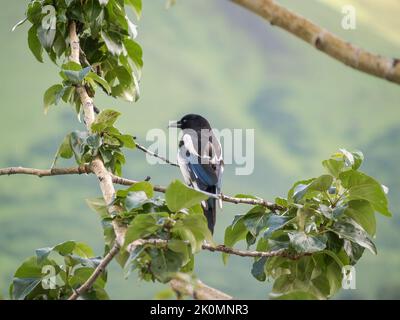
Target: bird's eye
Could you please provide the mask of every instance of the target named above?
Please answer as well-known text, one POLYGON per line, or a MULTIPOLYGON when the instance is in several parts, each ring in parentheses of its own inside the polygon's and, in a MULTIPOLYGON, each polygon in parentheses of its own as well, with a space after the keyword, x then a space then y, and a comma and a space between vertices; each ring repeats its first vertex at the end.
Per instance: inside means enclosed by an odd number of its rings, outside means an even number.
POLYGON ((188 121, 186 120, 185 118, 183 121, 184 123, 188 121))

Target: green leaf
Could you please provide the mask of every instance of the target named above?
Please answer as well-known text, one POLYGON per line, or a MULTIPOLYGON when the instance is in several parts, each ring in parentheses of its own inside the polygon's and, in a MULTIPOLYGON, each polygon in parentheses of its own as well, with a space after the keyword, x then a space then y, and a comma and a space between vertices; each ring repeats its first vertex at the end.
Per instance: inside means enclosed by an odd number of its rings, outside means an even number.
POLYGON ((343 278, 342 271, 342 267, 339 267, 336 263, 332 263, 327 266, 326 275, 326 277, 329 283, 330 289, 330 294, 328 295, 332 296, 336 294, 342 287, 342 276, 343 278))
POLYGON ((388 201, 383 187, 377 181, 363 173, 354 170, 351 170, 341 173, 339 177, 344 188, 348 189, 348 193, 347 200, 364 200, 369 201, 375 210, 386 216, 392 216, 392 215, 388 208, 388 201))
POLYGON ((350 167, 355 170, 357 170, 361 165, 364 159, 364 157, 363 153, 359 151, 349 152, 348 150, 344 149, 339 149, 340 153, 335 155, 336 157, 340 157, 342 154, 342 158, 346 167, 350 167))
POLYGON ((176 239, 172 239, 168 241, 168 248, 173 251, 179 253, 186 253, 188 248, 188 247, 187 243, 182 240, 176 239))
POLYGON ((70 241, 66 241, 57 245, 53 247, 49 247, 41 248, 36 250, 37 263, 41 264, 48 257, 51 252, 56 252, 63 256, 69 255, 73 253, 78 256, 85 258, 89 258, 94 256, 93 250, 87 245, 81 242, 70 241))
POLYGON ((338 177, 339 175, 342 171, 344 167, 344 163, 343 160, 329 159, 330 160, 325 160, 322 162, 323 166, 327 169, 330 174, 335 177, 338 177))
POLYGON ((44 248, 40 248, 35 250, 37 258, 37 262, 40 264, 41 263, 46 259, 47 259, 48 255, 52 252, 53 248, 54 247, 46 247, 44 248))
POLYGON ((138 19, 139 18, 140 18, 142 10, 142 0, 125 0, 125 3, 131 6, 135 13, 136 13, 138 19))
POLYGON ((28 4, 28 8, 26 14, 26 15, 29 21, 34 25, 36 25, 41 22, 42 14, 42 4, 38 1, 32 1, 28 4))
POLYGON ((84 148, 86 144, 86 141, 88 137, 88 132, 84 131, 83 132, 79 131, 75 131, 70 134, 70 144, 75 156, 75 158, 78 164, 81 164, 82 160, 82 157, 84 153, 84 148))
POLYGON ((101 136, 98 134, 92 134, 87 137, 86 142, 88 146, 95 150, 97 150, 103 143, 101 136))
POLYGON ((312 236, 314 235, 308 235, 304 232, 288 232, 289 237, 291 246, 299 253, 311 253, 320 251, 325 249, 327 238, 320 235, 312 236))
POLYGON ((94 211, 98 213, 101 218, 105 218, 109 216, 107 206, 105 202, 103 197, 99 198, 94 198, 86 199, 86 202, 90 208, 94 211))
POLYGON ((353 169, 356 170, 361 166, 364 160, 364 156, 362 152, 360 151, 353 151, 352 153, 354 160, 354 164, 352 166, 353 169))
POLYGON ((12 286, 12 299, 17 300, 22 300, 26 298, 41 282, 43 278, 14 278, 12 286))
POLYGON ((370 236, 374 236, 376 232, 376 221, 373 207, 371 205, 368 201, 362 200, 353 200, 348 203, 348 207, 344 211, 345 215, 351 218, 359 224, 370 236))
POLYGON ((339 151, 343 154, 343 158, 347 167, 351 167, 355 164, 355 160, 353 154, 345 149, 339 149, 339 151))
POLYGON ((126 21, 128 25, 128 31, 131 38, 134 39, 136 38, 138 33, 137 30, 137 26, 130 20, 128 16, 126 16, 126 21))
POLYGON ((75 245, 73 252, 76 255, 83 258, 93 258, 95 255, 92 248, 86 244, 82 242, 76 242, 75 245))
MULTIPOLYGON (((224 240, 224 245, 228 247, 232 247, 239 241, 245 239, 246 235, 248 231, 246 227, 242 218, 245 215, 240 215, 235 217, 235 221, 232 225, 227 227, 225 231, 224 240)), ((223 254, 222 256, 224 264, 226 264, 229 256, 228 254, 223 254)))
POLYGON ((333 177, 330 175, 322 175, 316 179, 309 185, 308 189, 312 191, 321 191, 319 192, 327 191, 332 184, 333 180, 333 177))
POLYGON ((288 203, 287 199, 279 197, 276 197, 275 199, 275 203, 283 207, 287 207, 288 205, 288 203))
POLYGON ((192 249, 192 253, 200 251, 204 240, 208 241, 209 243, 213 243, 211 232, 208 228, 207 221, 203 213, 196 213, 192 212, 184 216, 182 220, 177 221, 171 230, 171 232, 179 234, 180 238, 186 240, 190 243, 192 249))
POLYGON ((289 203, 293 202, 294 194, 299 192, 299 190, 301 190, 305 188, 316 179, 309 179, 307 180, 303 180, 296 182, 288 192, 288 197, 287 195, 288 203, 289 203))
POLYGON ((284 250, 289 249, 289 241, 282 241, 270 239, 268 239, 268 248, 272 251, 284 250))
POLYGON ((85 20, 89 23, 91 36, 96 39, 98 38, 100 30, 101 30, 103 26, 104 16, 104 12, 101 2, 100 4, 98 0, 87 0, 82 9, 83 12, 85 17, 85 20))
POLYGON ((75 241, 66 241, 64 242, 59 244, 55 246, 54 246, 52 250, 59 253, 60 255, 64 256, 70 254, 74 251, 76 245, 75 241))
POLYGON ((117 197, 125 198, 129 193, 129 192, 138 191, 143 191, 149 199, 154 197, 154 193, 152 184, 146 181, 141 181, 143 182, 138 182, 134 184, 128 188, 123 190, 118 190, 117 193, 117 197))
POLYGON ((31 51, 35 57, 39 62, 43 63, 43 49, 38 37, 37 32, 37 27, 34 25, 29 29, 28 34, 28 45, 31 51))
POLYGON ((51 105, 56 104, 57 98, 58 95, 62 92, 63 88, 63 86, 59 84, 58 85, 54 85, 48 89, 46 91, 44 95, 43 101, 44 103, 44 112, 46 115, 51 105))
POLYGON ((134 41, 134 40, 128 38, 124 40, 124 45, 128 55, 135 64, 137 68, 141 69, 143 66, 143 62, 142 58, 143 54, 142 49, 139 44, 134 41))
POLYGON ((82 70, 82 66, 80 64, 73 61, 69 61, 61 66, 62 70, 76 71, 80 71, 82 70))
POLYGON ((54 168, 59 157, 61 157, 65 159, 70 159, 73 155, 73 151, 70 144, 70 139, 71 135, 69 133, 64 139, 60 146, 59 147, 54 158, 51 168, 54 168))
POLYGON ((255 237, 258 235, 261 230, 267 227, 268 220, 269 216, 266 212, 265 208, 261 206, 256 206, 247 213, 243 218, 244 225, 245 225, 248 231, 255 237))
POLYGON ((343 218, 341 221, 335 222, 331 229, 334 232, 340 237, 351 241, 365 248, 370 250, 372 253, 377 254, 377 251, 375 245, 370 238, 365 230, 358 224, 353 220, 349 218, 343 218))
POLYGON ((89 72, 85 77, 93 80, 102 86, 106 91, 109 95, 111 92, 111 88, 107 81, 106 80, 95 73, 93 72, 89 72))
POLYGON ((71 70, 65 69, 62 71, 68 80, 75 84, 78 84, 82 82, 89 72, 90 72, 91 68, 90 66, 86 67, 86 68, 78 70, 71 70))
POLYGON ((179 180, 175 180, 167 187, 165 195, 167 205, 170 210, 174 212, 178 211, 184 208, 189 208, 195 205, 208 198, 208 196, 198 191, 188 187, 179 180))
POLYGON ((262 281, 262 282, 266 280, 265 266, 266 260, 267 262, 267 257, 263 257, 254 262, 252 268, 251 273, 258 281, 262 281))
POLYGON ((122 142, 124 147, 132 149, 134 149, 136 148, 136 144, 134 139, 133 136, 129 135, 117 135, 116 138, 122 142))
POLYGON ((126 262, 124 268, 124 275, 125 279, 127 279, 132 271, 136 269, 137 265, 136 266, 136 261, 144 251, 145 247, 146 246, 137 246, 129 255, 129 257, 126 262))
POLYGON ((49 53, 51 49, 55 39, 56 33, 56 29, 48 28, 50 29, 45 29, 41 26, 43 25, 39 25, 37 29, 37 35, 42 47, 46 49, 49 53))
POLYGON ((138 214, 131 222, 128 227, 126 232, 125 239, 124 248, 131 243, 137 239, 144 238, 151 235, 161 228, 163 226, 156 223, 161 218, 168 217, 168 213, 147 213, 145 214, 138 214))
MULTIPOLYGON (((73 287, 78 287, 85 283, 93 273, 95 269, 88 267, 84 267, 76 269, 75 269, 73 274, 69 281, 70 281, 70 285, 73 287)), ((106 282, 102 277, 98 277, 94 283, 93 284, 92 291, 94 288, 94 290, 105 287, 106 282)))
POLYGON ((129 192, 126 197, 125 202, 125 207, 127 211, 130 211, 134 209, 140 208, 143 204, 147 202, 148 199, 146 193, 143 191, 136 191, 132 192, 129 192))
POLYGON ((119 56, 123 51, 123 47, 121 42, 117 35, 114 33, 110 33, 112 32, 107 33, 103 31, 101 31, 101 36, 104 41, 109 52, 114 55, 119 56))
POLYGON ((350 263, 353 265, 360 259, 363 254, 365 250, 366 249, 362 246, 356 243, 345 239, 343 247, 350 260, 350 263))
POLYGON ((112 88, 112 93, 111 93, 113 97, 119 97, 123 99, 128 102, 133 102, 138 100, 139 98, 139 89, 138 84, 136 79, 134 84, 131 83, 127 84, 120 84, 112 88))
POLYGON ((319 192, 323 192, 328 190, 332 184, 333 182, 333 177, 330 175, 323 175, 315 179, 309 184, 308 185, 300 184, 295 188, 293 196, 293 199, 297 202, 304 198, 309 194, 314 191, 319 192))
POLYGON ((149 253, 151 258, 150 269, 152 273, 160 282, 164 283, 168 282, 175 273, 178 272, 182 265, 182 256, 179 254, 170 250, 163 250, 152 248, 149 251, 149 253))
POLYGON ((103 131, 107 128, 113 126, 113 125, 121 114, 115 110, 107 109, 101 112, 96 118, 91 127, 92 131, 95 132, 99 133, 103 131))
POLYGON ((266 225, 268 228, 262 235, 264 239, 268 239, 272 234, 272 233, 286 225, 291 218, 286 216, 282 216, 274 214, 270 214, 267 221, 266 225))

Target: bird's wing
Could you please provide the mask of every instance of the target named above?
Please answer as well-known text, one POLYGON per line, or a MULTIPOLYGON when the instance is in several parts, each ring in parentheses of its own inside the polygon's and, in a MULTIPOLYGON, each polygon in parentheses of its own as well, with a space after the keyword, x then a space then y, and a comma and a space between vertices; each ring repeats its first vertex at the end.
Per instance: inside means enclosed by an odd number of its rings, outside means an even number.
MULTIPOLYGON (((217 194, 221 194, 222 176, 224 166, 221 146, 219 141, 211 131, 208 133, 202 133, 200 137, 201 144, 198 143, 199 136, 188 133, 184 133, 180 145, 178 155, 178 163, 186 183, 201 190, 217 194)), ((222 207, 222 201, 219 201, 219 206, 222 207)))
MULTIPOLYGON (((183 175, 186 182, 201 190, 215 193, 214 189, 211 192, 211 187, 217 186, 219 180, 217 167, 211 157, 207 155, 209 146, 199 149, 197 141, 197 138, 190 134, 184 134, 181 141, 178 154, 178 163, 181 169, 183 175), (204 154, 201 157, 200 154, 204 154)), ((207 146, 209 143, 207 140, 206 142, 207 146)))
MULTIPOLYGON (((216 192, 217 194, 221 194, 222 182, 222 177, 224 169, 224 164, 222 154, 222 150, 220 142, 211 130, 211 133, 209 141, 209 148, 213 151, 209 152, 209 155, 211 155, 211 162, 215 170, 216 175, 218 179, 216 186, 216 192)), ((219 199, 219 207, 222 208, 222 199, 219 199)))
POLYGON ((218 185, 218 178, 211 164, 201 163, 201 160, 199 156, 191 154, 184 145, 180 147, 178 154, 178 163, 185 181, 189 185, 201 190, 211 192, 210 187, 218 185))

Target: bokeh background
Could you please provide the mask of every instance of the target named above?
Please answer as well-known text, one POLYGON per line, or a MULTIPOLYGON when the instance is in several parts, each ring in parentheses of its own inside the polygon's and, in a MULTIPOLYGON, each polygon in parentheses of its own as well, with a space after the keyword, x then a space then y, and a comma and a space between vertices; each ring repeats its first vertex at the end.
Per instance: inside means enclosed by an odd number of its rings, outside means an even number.
MULTIPOLYGON (((144 1, 143 15, 139 25, 139 40, 144 50, 144 66, 140 100, 133 104, 123 103, 100 95, 95 101, 100 108, 111 107, 123 112, 119 125, 122 131, 136 135, 143 144, 148 128, 165 128, 169 121, 189 112, 203 113, 218 128, 254 128, 256 140, 255 172, 249 176, 235 176, 233 164, 225 169, 224 190, 225 194, 252 193, 271 199, 285 193, 296 180, 315 176, 324 172, 320 162, 341 147, 362 150, 367 158, 363 170, 389 187, 393 219, 378 216, 377 242, 378 257, 366 252, 357 266, 357 290, 342 291, 337 297, 345 299, 400 298, 400 220, 399 216, 400 168, 400 87, 352 70, 324 55, 283 31, 270 26, 261 19, 227 1, 199 0, 180 0, 171 10, 166 10, 164 0, 144 1)), ((48 168, 59 144, 66 133, 82 128, 70 106, 60 104, 44 117, 42 105, 43 91, 59 80, 57 67, 49 62, 40 65, 27 49, 27 24, 11 34, 11 26, 23 16, 27 1, 7 1, 0 13, 0 34, 2 46, 0 53, 0 109, 0 167, 23 165, 33 167, 48 168)), ((0 178, 0 291, 5 298, 14 271, 25 258, 34 254, 36 248, 49 246, 71 239, 87 242, 101 255, 103 248, 102 230, 97 216, 85 204, 84 198, 99 196, 100 192, 95 178, 78 176, 43 178, 14 176, 0 178)), ((396 0, 300 0, 279 2, 354 43, 375 52, 388 56, 400 56, 400 3, 396 0), (343 4, 353 4, 357 11, 357 29, 348 31, 341 29, 342 9, 343 4)), ((205 282, 239 298, 266 299, 270 290, 270 284, 256 281, 250 274, 252 260, 232 257, 227 267, 223 265, 220 255, 205 252, 198 255, 196 274, 205 282)), ((166 286, 138 281, 133 275, 125 281, 117 263, 112 263, 107 287, 112 299, 151 298, 166 286)), ((181 175, 177 169, 166 165, 149 166, 140 151, 128 151, 128 162, 124 170, 124 176, 137 179, 150 175, 154 183, 165 184, 181 175)), ((218 243, 222 241, 224 230, 236 214, 243 213, 248 207, 227 204, 219 216, 215 237, 218 243)))

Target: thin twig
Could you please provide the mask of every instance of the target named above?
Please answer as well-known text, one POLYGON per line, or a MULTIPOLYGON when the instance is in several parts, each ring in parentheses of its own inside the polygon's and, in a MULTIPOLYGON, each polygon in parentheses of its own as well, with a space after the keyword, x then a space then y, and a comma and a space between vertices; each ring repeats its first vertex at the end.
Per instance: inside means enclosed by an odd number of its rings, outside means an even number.
POLYGON ((218 252, 235 255, 243 257, 274 257, 278 256, 287 258, 291 260, 297 260, 304 256, 308 256, 312 254, 309 253, 303 253, 295 254, 288 251, 284 249, 273 251, 264 252, 262 251, 255 251, 241 250, 228 247, 221 245, 214 246, 207 244, 203 244, 202 247, 203 250, 207 250, 213 252, 218 252))
POLYGON ((81 296, 89 290, 91 289, 97 279, 106 269, 108 265, 112 260, 119 252, 120 248, 119 244, 116 241, 114 245, 111 249, 102 260, 91 275, 84 284, 83 284, 76 290, 74 292, 68 299, 69 300, 77 300, 79 296, 81 296))
MULTIPOLYGON (((238 198, 227 196, 222 194, 218 196, 224 201, 236 204, 241 204, 239 203, 245 204, 260 205, 266 207, 272 211, 284 211, 285 209, 284 207, 262 199, 238 198)), ((140 144, 136 143, 137 148, 152 156, 156 157, 169 164, 173 166, 179 167, 179 165, 170 161, 170 160, 150 151, 140 144)), ((119 184, 130 185, 134 183, 134 182, 127 179, 121 179, 120 182, 114 182, 119 184)), ((159 186, 155 186, 154 190, 160 192, 165 192, 165 188, 159 186)), ((113 177, 116 178, 118 177, 113 177)))
MULTIPOLYGON (((291 260, 297 260, 304 256, 308 256, 312 253, 293 253, 288 251, 284 249, 273 251, 259 251, 241 250, 224 246, 225 245, 218 245, 214 246, 209 244, 204 243, 202 246, 202 249, 212 252, 218 252, 235 255, 242 257, 250 257, 255 258, 260 257, 274 257, 278 256, 287 258, 291 260)), ((158 239, 138 239, 133 242, 127 246, 127 251, 132 252, 135 248, 139 246, 148 245, 166 248, 168 247, 168 240, 158 239)))
POLYGON ((172 165, 173 166, 179 167, 179 165, 171 161, 166 158, 159 155, 158 154, 151 151, 146 148, 140 144, 136 142, 135 143, 136 147, 140 150, 150 155, 151 156, 155 157, 163 161, 168 164, 172 165))
POLYGON ((394 58, 388 58, 375 54, 369 52, 361 48, 355 46, 324 29, 305 18, 291 11, 280 5, 275 0, 229 0, 247 9, 269 21, 272 25, 277 26, 285 30, 308 43, 322 52, 352 68, 383 79, 400 84, 400 59, 394 58))
MULTIPOLYGON (((32 175, 40 177, 55 176, 60 175, 87 174, 93 173, 92 168, 88 165, 83 166, 68 168, 38 169, 34 168, 17 167, 13 167, 5 168, 0 169, 0 176, 5 175, 14 175, 19 174, 32 175)), ((284 211, 287 209, 284 207, 279 205, 260 198, 255 199, 251 198, 237 198, 221 194, 219 196, 223 201, 235 204, 239 204, 258 205, 265 207, 272 211, 284 211)), ((121 185, 130 186, 141 181, 138 181, 116 176, 117 175, 110 174, 111 179, 113 183, 121 185)), ((153 185, 153 190, 157 192, 164 193, 166 192, 166 187, 158 185, 153 185)))

